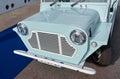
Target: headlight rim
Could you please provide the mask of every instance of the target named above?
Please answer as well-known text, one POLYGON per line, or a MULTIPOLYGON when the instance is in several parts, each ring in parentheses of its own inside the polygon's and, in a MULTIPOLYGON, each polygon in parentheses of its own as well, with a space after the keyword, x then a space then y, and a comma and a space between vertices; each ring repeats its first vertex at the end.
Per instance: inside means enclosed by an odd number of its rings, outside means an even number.
POLYGON ((83 31, 79 29, 74 29, 76 30, 72 30, 72 32, 70 34, 70 39, 72 42, 73 43, 76 45, 82 45, 86 42, 87 38, 87 36, 83 31), (79 32, 82 36, 84 39, 82 39, 82 44, 81 42, 79 43, 75 42, 71 36, 73 35, 71 34, 75 34, 73 33, 77 31, 79 31, 79 32))
POLYGON ((28 35, 28 29, 26 25, 22 23, 18 23, 17 25, 17 29, 20 34, 26 36, 24 35, 28 35))

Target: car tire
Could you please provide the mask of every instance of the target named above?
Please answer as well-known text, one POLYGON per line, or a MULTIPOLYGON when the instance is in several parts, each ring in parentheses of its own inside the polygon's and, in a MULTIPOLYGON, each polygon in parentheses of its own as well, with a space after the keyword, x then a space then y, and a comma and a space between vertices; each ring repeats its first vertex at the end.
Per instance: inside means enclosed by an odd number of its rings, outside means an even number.
POLYGON ((104 46, 102 47, 95 52, 92 56, 92 58, 94 62, 95 63, 102 66, 106 66, 110 65, 111 61, 112 54, 111 47, 107 46, 104 46))

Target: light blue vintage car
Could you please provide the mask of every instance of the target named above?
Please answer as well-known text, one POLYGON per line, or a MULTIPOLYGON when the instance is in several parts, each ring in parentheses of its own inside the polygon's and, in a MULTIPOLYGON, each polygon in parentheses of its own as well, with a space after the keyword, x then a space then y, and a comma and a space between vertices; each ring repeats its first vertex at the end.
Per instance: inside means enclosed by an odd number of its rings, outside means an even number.
POLYGON ((28 51, 20 50, 18 49, 14 50, 14 53, 17 54, 32 58, 37 60, 40 62, 55 66, 61 68, 66 68, 82 72, 88 74, 95 74, 96 72, 94 69, 84 66, 84 64, 87 58, 91 56, 93 58, 94 62, 100 65, 108 65, 110 64, 111 54, 111 50, 109 45, 109 41, 111 37, 114 24, 115 17, 118 3, 118 0, 86 0, 72 1, 74 0, 68 1, 56 1, 50 2, 43 0, 45 1, 41 1, 40 12, 18 23, 17 25, 18 26, 13 29, 20 37, 28 49, 28 51))

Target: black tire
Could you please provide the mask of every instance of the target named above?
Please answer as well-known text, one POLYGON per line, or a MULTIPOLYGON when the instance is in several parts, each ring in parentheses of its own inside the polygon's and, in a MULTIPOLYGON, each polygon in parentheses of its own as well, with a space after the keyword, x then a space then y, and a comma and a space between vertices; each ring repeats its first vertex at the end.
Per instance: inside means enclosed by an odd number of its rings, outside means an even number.
POLYGON ((92 56, 93 61, 97 64, 103 66, 107 66, 111 64, 111 60, 112 54, 111 47, 107 46, 104 46, 102 47, 95 52, 92 56))

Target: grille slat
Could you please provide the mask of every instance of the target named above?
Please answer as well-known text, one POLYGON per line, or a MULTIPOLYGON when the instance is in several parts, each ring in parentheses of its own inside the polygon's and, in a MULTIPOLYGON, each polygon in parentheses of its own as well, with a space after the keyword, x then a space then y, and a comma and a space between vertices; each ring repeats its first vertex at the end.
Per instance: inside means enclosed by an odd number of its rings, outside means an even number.
POLYGON ((69 45, 64 37, 61 37, 62 49, 62 54, 65 55, 69 56, 73 56, 73 54, 75 51, 75 49, 69 45))
POLYGON ((53 34, 44 33, 38 32, 39 39, 41 46, 41 50, 44 50, 49 51, 55 53, 59 53, 58 39, 58 36, 53 34))
POLYGON ((32 33, 31 39, 28 39, 28 40, 30 44, 33 48, 39 49, 37 40, 36 35, 35 33, 32 33))

